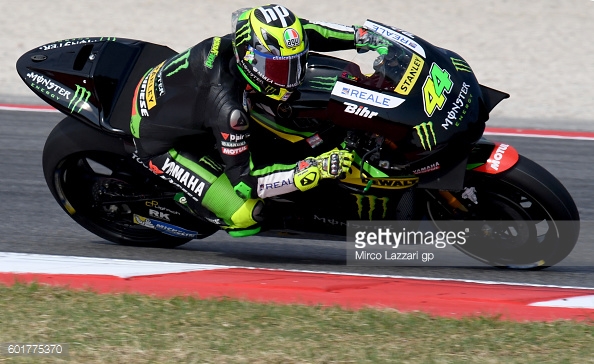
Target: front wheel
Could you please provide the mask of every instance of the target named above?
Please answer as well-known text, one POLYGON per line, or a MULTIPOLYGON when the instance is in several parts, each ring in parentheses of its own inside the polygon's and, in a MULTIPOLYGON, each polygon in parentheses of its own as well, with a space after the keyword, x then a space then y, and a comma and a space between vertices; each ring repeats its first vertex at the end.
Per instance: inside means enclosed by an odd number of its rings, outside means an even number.
POLYGON ((428 202, 429 214, 438 227, 444 223, 442 220, 459 220, 470 221, 478 232, 470 235, 469 241, 463 245, 455 245, 459 250, 480 261, 494 266, 521 269, 541 269, 555 265, 567 257, 577 243, 580 227, 578 210, 572 198, 561 182, 542 167, 529 159, 521 156, 516 165, 509 170, 499 174, 491 175, 473 171, 468 171, 464 191, 454 192, 441 191, 440 197, 428 202), (460 204, 452 203, 452 195, 460 204))

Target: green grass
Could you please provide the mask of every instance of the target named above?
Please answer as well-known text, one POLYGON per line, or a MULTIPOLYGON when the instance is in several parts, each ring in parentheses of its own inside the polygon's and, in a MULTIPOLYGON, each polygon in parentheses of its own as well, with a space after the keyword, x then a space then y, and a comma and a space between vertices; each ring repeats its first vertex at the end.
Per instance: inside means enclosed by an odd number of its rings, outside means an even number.
MULTIPOLYGON (((57 342, 69 344, 70 362, 79 363, 341 363, 555 363, 594 362, 594 325, 563 321, 551 323, 518 323, 501 321, 494 318, 471 318, 459 320, 433 317, 421 314, 403 314, 393 310, 366 310, 350 311, 334 307, 329 308, 288 305, 258 304, 235 300, 203 300, 188 298, 160 299, 131 294, 101 295, 87 291, 76 291, 34 284, 17 284, 11 287, 0 285, 0 342, 57 342)), ((39 357, 0 357, 0 362, 39 362, 39 357)), ((52 358, 46 362, 61 362, 64 358, 52 358)))

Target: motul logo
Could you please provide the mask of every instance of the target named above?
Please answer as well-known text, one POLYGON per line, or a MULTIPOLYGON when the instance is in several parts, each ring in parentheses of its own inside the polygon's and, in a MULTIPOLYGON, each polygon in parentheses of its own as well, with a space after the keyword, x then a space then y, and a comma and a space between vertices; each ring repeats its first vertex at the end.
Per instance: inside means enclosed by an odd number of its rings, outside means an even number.
POLYGON ((500 162, 503 158, 505 152, 509 146, 509 145, 505 144, 501 144, 497 149, 492 158, 492 159, 489 160, 491 164, 490 165, 491 168, 497 171, 498 171, 500 164, 500 162))
POLYGON ((237 155, 242 153, 247 150, 248 150, 248 146, 242 146, 244 147, 236 148, 227 148, 223 147, 222 149, 222 153, 226 155, 237 155))
POLYGON ((371 118, 377 115, 378 115, 378 113, 370 110, 366 107, 346 102, 343 103, 348 106, 346 108, 344 111, 345 112, 357 115, 362 117, 371 118))

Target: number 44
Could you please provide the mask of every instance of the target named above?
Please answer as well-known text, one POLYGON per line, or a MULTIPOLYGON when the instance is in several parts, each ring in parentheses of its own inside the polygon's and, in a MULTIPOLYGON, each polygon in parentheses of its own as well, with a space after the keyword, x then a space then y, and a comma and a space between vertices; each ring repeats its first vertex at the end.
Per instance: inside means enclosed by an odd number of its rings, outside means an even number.
POLYGON ((447 70, 443 69, 433 62, 428 76, 423 86, 423 98, 425 111, 428 117, 432 116, 436 108, 441 110, 446 101, 446 97, 443 93, 449 93, 453 87, 453 83, 447 70))

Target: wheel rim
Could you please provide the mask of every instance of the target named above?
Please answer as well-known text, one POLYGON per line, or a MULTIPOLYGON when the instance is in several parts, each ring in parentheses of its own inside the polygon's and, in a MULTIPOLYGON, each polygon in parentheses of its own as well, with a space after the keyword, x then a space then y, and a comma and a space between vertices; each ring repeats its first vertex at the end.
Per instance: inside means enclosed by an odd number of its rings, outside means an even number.
MULTIPOLYGON (((535 268, 546 265, 559 245, 560 233, 558 224, 552 217, 546 207, 521 188, 500 180, 492 179, 480 179, 473 187, 477 189, 478 204, 467 203, 470 211, 461 218, 466 221, 489 221, 482 228, 487 235, 481 237, 481 245, 474 245, 455 246, 466 254, 478 260, 491 265, 523 269, 535 268)), ((429 201, 428 208, 431 219, 439 226, 445 217, 443 213, 439 213, 429 201)), ((464 201, 461 191, 456 196, 460 201, 464 201)))
POLYGON ((133 191, 142 191, 143 186, 141 181, 129 174, 131 164, 125 158, 111 153, 81 153, 67 158, 60 162, 54 173, 54 183, 61 202, 69 214, 81 225, 96 233, 107 233, 115 238, 125 238, 135 240, 144 240, 153 238, 161 234, 153 230, 134 223, 132 212, 123 198, 127 193, 130 198, 133 191), (111 204, 104 205, 110 197, 115 201, 111 204), (116 202, 119 193, 121 198, 116 202))

